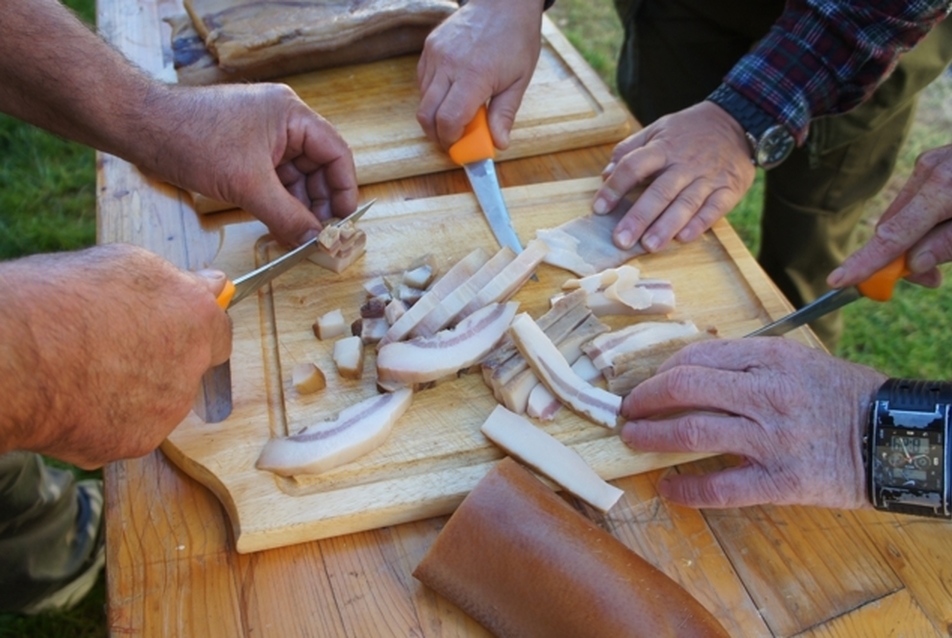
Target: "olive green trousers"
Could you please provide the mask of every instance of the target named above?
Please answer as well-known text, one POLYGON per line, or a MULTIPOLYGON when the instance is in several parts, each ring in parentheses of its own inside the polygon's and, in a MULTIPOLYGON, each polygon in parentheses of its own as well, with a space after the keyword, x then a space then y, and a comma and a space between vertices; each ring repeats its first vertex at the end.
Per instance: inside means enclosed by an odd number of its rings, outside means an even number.
POLYGON ((58 589, 78 574, 96 547, 95 534, 84 533, 83 501, 77 491, 77 484, 70 471, 48 467, 39 455, 27 452, 11 452, 0 456, 0 612, 19 612, 58 589))
MULTIPOLYGON (((806 144, 796 150, 782 165, 766 172, 759 263, 795 307, 803 306, 828 290, 824 279, 855 248, 854 231, 865 211, 865 204, 883 188, 893 171, 901 147, 911 126, 919 93, 946 69, 952 59, 952 20, 944 20, 913 50, 903 55, 895 69, 866 102, 848 113, 814 119, 806 144)), ((626 33, 617 70, 618 89, 634 115, 644 126, 667 114, 700 102, 716 88, 733 65, 763 37, 784 9, 783 0, 614 0, 626 33)), ((831 351, 842 333, 842 319, 837 312, 810 325, 831 351)))

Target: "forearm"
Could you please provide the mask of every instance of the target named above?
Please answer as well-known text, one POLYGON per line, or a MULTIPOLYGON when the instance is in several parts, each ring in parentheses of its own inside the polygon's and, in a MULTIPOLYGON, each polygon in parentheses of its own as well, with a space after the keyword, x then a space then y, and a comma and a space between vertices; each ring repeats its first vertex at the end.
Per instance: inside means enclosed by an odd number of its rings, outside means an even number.
POLYGON ((934 0, 915 3, 894 1, 877 5, 865 2, 831 2, 824 0, 791 0, 775 25, 750 54, 744 56, 725 78, 725 84, 760 106, 779 123, 786 125, 800 144, 806 137, 810 120, 818 116, 845 112, 862 102, 890 72, 901 54, 915 46, 948 11, 949 0, 934 0))
POLYGON ((0 23, 0 110, 62 136, 123 157, 138 164, 144 161, 141 152, 155 135, 147 125, 154 113, 163 113, 162 105, 170 88, 151 78, 131 64, 56 0, 8 0, 3 6, 3 19, 0 23))
POLYGON ((56 282, 60 273, 56 265, 57 257, 51 255, 30 257, 0 264, 0 345, 0 385, 4 390, 4 399, 0 403, 0 454, 15 449, 38 449, 49 434, 48 425, 60 399, 54 384, 49 363, 56 360, 62 367, 57 373, 65 375, 70 373, 68 361, 55 353, 55 342, 68 342, 80 360, 85 359, 80 331, 81 317, 72 309, 66 308, 66 300, 56 293, 56 282), (59 317, 58 325, 50 326, 53 317, 59 317))

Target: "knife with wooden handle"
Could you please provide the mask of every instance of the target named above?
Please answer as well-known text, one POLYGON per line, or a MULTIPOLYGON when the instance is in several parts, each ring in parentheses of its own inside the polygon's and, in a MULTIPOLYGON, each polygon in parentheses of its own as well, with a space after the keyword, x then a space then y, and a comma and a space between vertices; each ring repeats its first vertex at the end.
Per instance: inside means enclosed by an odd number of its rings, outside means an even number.
POLYGON ((887 301, 891 298, 896 282, 912 272, 905 266, 906 255, 903 254, 859 284, 829 291, 812 302, 780 319, 749 334, 745 337, 764 336, 778 336, 817 319, 862 297, 880 301, 887 301))

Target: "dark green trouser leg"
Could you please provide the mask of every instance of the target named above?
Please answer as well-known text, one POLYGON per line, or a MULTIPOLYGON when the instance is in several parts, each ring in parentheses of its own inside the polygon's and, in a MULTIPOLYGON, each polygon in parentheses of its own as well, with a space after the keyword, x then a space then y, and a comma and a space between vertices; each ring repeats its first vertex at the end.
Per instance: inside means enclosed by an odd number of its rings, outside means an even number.
MULTIPOLYGON (((856 248, 853 230, 866 211, 866 203, 883 188, 891 176, 902 145, 911 126, 920 92, 946 69, 952 59, 952 21, 943 21, 914 49, 903 56, 893 73, 880 85, 868 101, 846 114, 815 120, 807 144, 781 166, 767 173, 761 250, 757 260, 796 307, 808 303, 828 290, 826 276, 856 248)), ((829 349, 834 348, 842 332, 842 316, 835 313, 810 324, 829 349)))
MULTIPOLYGON (((952 61, 952 21, 944 21, 910 53, 904 55, 896 69, 867 102, 847 114, 818 119, 812 125, 807 145, 797 149, 784 164, 768 173, 759 262, 795 306, 803 305, 826 291, 825 278, 853 248, 853 229, 863 213, 863 206, 888 180, 913 116, 917 95, 952 61)), ((625 40, 618 69, 619 91, 643 125, 704 99, 745 51, 749 50, 767 30, 782 10, 783 2, 744 0, 615 0, 625 27, 625 40)), ((831 350, 842 331, 839 315, 823 318, 811 326, 831 350)))
POLYGON ((71 472, 47 467, 40 456, 25 452, 12 452, 0 456, 0 611, 18 611, 62 586, 64 581, 74 575, 93 549, 91 538, 87 540, 84 547, 77 547, 75 542, 78 505, 75 483, 71 472))

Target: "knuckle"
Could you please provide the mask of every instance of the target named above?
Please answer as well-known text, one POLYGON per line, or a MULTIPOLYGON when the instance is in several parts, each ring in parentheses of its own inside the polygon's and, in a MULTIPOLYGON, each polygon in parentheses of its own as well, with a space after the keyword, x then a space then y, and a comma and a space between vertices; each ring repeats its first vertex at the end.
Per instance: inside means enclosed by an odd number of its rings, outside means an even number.
POLYGON ((706 451, 705 443, 707 438, 705 434, 705 427, 700 417, 696 415, 688 415, 681 418, 678 422, 672 433, 675 442, 678 448, 688 451, 706 451))

